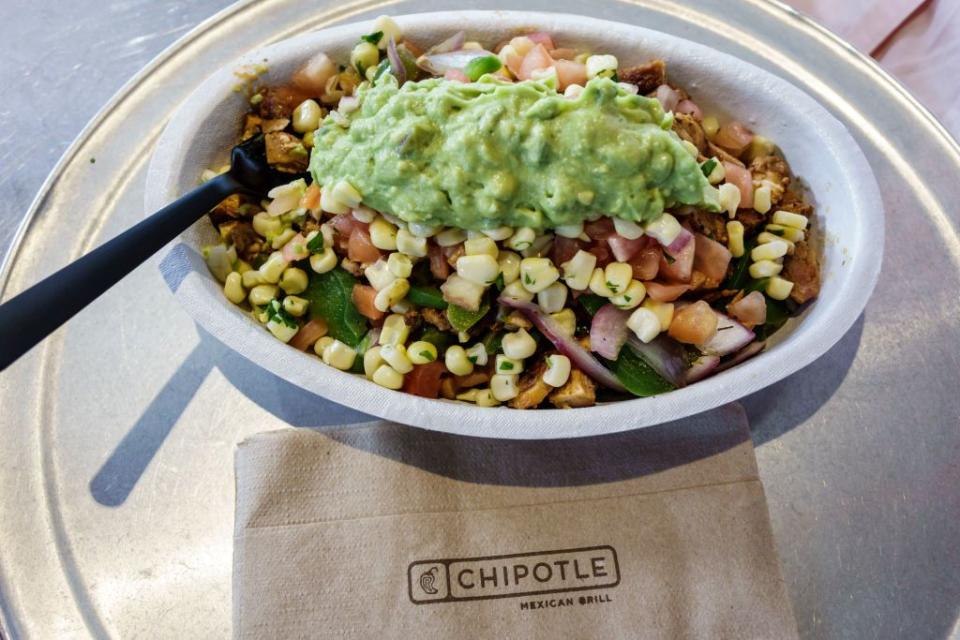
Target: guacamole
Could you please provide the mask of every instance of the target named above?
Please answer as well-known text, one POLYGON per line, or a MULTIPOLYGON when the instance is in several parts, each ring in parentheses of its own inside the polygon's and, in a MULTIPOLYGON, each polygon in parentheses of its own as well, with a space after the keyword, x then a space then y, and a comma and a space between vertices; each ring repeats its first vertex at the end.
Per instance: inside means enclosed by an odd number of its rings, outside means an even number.
POLYGON ((658 218, 666 208, 680 203, 719 209, 717 193, 676 134, 671 131, 672 115, 664 112, 656 100, 631 94, 608 78, 593 78, 578 98, 566 98, 540 80, 505 84, 491 78, 468 84, 436 78, 399 85, 387 73, 375 84, 362 87, 358 93, 360 106, 342 127, 329 117, 315 134, 310 169, 317 183, 326 186, 345 179, 361 193, 364 204, 409 222, 483 230, 500 226, 546 228, 574 224, 603 214, 641 222, 658 218))

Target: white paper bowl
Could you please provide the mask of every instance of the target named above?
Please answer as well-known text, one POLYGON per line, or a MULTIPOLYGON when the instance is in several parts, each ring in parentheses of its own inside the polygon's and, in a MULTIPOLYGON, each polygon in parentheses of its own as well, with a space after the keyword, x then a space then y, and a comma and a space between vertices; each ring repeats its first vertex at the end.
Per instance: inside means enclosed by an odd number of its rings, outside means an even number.
MULTIPOLYGON (((825 232, 822 291, 818 300, 800 317, 779 333, 767 351, 742 365, 693 385, 664 395, 579 409, 523 411, 425 399, 384 389, 360 376, 344 373, 322 364, 314 355, 300 352, 282 344, 227 299, 199 256, 200 248, 217 240, 216 232, 206 217, 191 227, 162 263, 163 274, 176 296, 201 327, 251 361, 298 386, 355 409, 398 422, 446 432, 487 437, 531 439, 588 436, 658 424, 714 408, 765 387, 806 366, 833 346, 861 313, 875 285, 881 263, 884 221, 877 185, 864 156, 843 125, 806 94, 781 79, 736 58, 686 40, 634 26, 572 15, 510 12, 463 11, 396 17, 406 34, 419 43, 434 43, 463 28, 471 38, 492 46, 507 34, 537 30, 549 31, 561 45, 612 53, 626 66, 660 56, 667 61, 670 77, 689 90, 705 111, 736 116, 779 144, 796 174, 808 184, 816 199, 819 228, 825 232)), ((246 99, 232 90, 238 79, 232 74, 240 65, 268 60, 267 82, 283 83, 303 60, 320 50, 345 60, 359 35, 372 31, 370 22, 346 25, 306 34, 251 53, 216 72, 195 91, 174 116, 156 146, 148 174, 145 199, 147 213, 155 211, 194 187, 202 170, 226 161, 228 150, 235 142, 246 99)))

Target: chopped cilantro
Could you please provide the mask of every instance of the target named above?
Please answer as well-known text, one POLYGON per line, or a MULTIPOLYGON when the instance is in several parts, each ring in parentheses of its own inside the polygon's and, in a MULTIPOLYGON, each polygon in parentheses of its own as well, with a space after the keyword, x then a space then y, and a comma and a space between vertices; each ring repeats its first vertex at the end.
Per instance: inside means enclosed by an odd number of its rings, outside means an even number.
POLYGON ((424 350, 418 353, 423 358, 428 361, 432 361, 435 360, 435 355, 431 352, 427 350, 424 350))
POLYGON ((606 283, 606 287, 611 291, 615 293, 619 292, 619 286, 613 282, 607 281, 606 283))
POLYGON ((716 167, 718 163, 715 158, 710 158, 704 162, 701 166, 701 170, 704 176, 709 177, 716 167))
POLYGON ((502 361, 500 367, 501 370, 509 371, 514 369, 514 365, 512 362, 506 361, 502 361))
POLYGON ((308 240, 307 245, 307 249, 311 254, 323 252, 324 247, 324 241, 322 233, 317 232, 314 236, 308 240))
POLYGON ((377 45, 384 35, 382 31, 377 31, 370 34, 361 36, 359 40, 375 45, 377 45))

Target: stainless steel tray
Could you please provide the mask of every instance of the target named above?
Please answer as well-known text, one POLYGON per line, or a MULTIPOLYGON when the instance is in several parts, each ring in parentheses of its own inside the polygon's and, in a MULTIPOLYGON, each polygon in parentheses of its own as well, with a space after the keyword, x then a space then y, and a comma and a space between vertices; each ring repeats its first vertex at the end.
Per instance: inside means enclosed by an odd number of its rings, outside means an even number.
MULTIPOLYGON (((829 355, 770 389, 746 399, 785 574, 804 637, 942 638, 956 636, 960 603, 960 384, 960 320, 960 238, 955 203, 960 201, 960 150, 933 118, 873 63, 799 15, 764 0, 650 0, 585 2, 530 0, 522 8, 585 13, 671 32, 741 56, 800 85, 846 122, 870 159, 885 195, 888 240, 881 283, 862 318, 829 355)), ((35 351, 0 376, 0 614, 7 637, 221 637, 229 634, 233 445, 251 432, 292 425, 309 427, 356 422, 364 417, 304 393, 243 361, 197 329, 168 294, 154 261, 139 269, 35 351)), ((241 2, 201 25, 150 65, 109 104, 65 155, 56 178, 48 181, 0 275, 3 299, 9 297, 140 218, 145 160, 169 113, 210 71, 248 49, 306 30, 370 15, 459 8, 497 8, 498 2, 318 2, 268 0, 241 2)))

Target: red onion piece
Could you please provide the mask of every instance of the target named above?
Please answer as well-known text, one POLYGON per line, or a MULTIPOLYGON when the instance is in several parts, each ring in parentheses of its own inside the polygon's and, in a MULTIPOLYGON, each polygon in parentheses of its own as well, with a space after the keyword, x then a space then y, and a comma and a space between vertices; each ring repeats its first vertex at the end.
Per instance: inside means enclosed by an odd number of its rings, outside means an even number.
POLYGON ((629 312, 619 309, 612 304, 606 304, 597 310, 592 320, 590 332, 590 342, 592 351, 609 360, 614 360, 618 357, 620 350, 627 339, 629 330, 626 324, 629 312))
POLYGON ((766 299, 764 295, 758 291, 754 291, 736 302, 728 304, 726 307, 728 314, 748 328, 752 328, 765 322, 766 318, 766 299))
POLYGON ((430 55, 444 53, 461 50, 465 41, 465 31, 459 31, 440 43, 432 47, 427 51, 427 55, 430 55))
POLYGON ((475 58, 496 55, 488 51, 482 50, 461 50, 444 53, 424 55, 417 59, 417 65, 422 69, 435 76, 442 76, 450 69, 461 71, 465 68, 468 63, 475 58))
POLYGON ((613 373, 605 367, 575 340, 565 335, 557 324, 555 320, 546 314, 535 304, 507 296, 501 296, 497 302, 507 307, 521 311, 561 353, 569 357, 573 364, 598 383, 613 390, 626 393, 626 389, 613 373))
POLYGON ((766 343, 754 341, 739 351, 730 359, 719 366, 715 372, 719 373, 735 366, 762 352, 766 343))
POLYGON ((403 85, 406 80, 406 70, 402 60, 397 49, 396 43, 394 38, 390 37, 388 41, 387 50, 388 57, 393 75, 395 76, 399 85, 403 85))
POLYGON ((704 118, 701 110, 697 104, 691 100, 687 99, 685 100, 681 100, 677 105, 675 109, 675 113, 681 113, 690 115, 695 119, 700 121, 704 118))
POLYGON ((631 331, 627 341, 630 348, 634 349, 655 371, 678 388, 686 385, 685 374, 687 368, 684 351, 680 344, 664 334, 660 335, 648 343, 644 343, 631 331))
POLYGON ((736 156, 741 155, 748 145, 752 142, 754 135, 752 131, 743 124, 737 121, 731 121, 721 126, 712 142, 729 151, 736 156))
POLYGON ((743 348, 755 339, 755 334, 740 323, 726 315, 715 311, 718 321, 716 335, 700 348, 705 354, 721 356, 733 353, 743 348))
POLYGON ((607 242, 616 260, 620 262, 627 262, 642 248, 649 242, 645 236, 631 240, 623 237, 617 234, 614 234, 607 237, 607 242))
POLYGON ((720 357, 715 355, 702 355, 691 364, 690 368, 686 372, 684 381, 688 384, 694 383, 707 377, 715 371, 720 363, 720 357))
POLYGON ((739 208, 753 208, 753 182, 751 172, 743 167, 733 163, 724 161, 723 164, 725 171, 725 181, 736 186, 739 190, 741 194, 741 199, 739 204, 739 208))
POLYGON ((674 111, 680 101, 680 97, 678 92, 668 85, 662 83, 656 90, 655 97, 660 103, 664 111, 674 111))
POLYGON ((305 237, 300 232, 285 244, 281 251, 282 257, 288 262, 294 262, 309 257, 310 254, 307 248, 307 242, 305 237))
POLYGON ((732 255, 726 246, 698 233, 695 237, 695 254, 693 268, 702 273, 708 278, 718 283, 724 280, 732 255))
POLYGON ((670 244, 665 247, 670 254, 675 256, 681 252, 688 244, 690 242, 694 240, 694 235, 685 228, 682 228, 680 234, 670 244))

